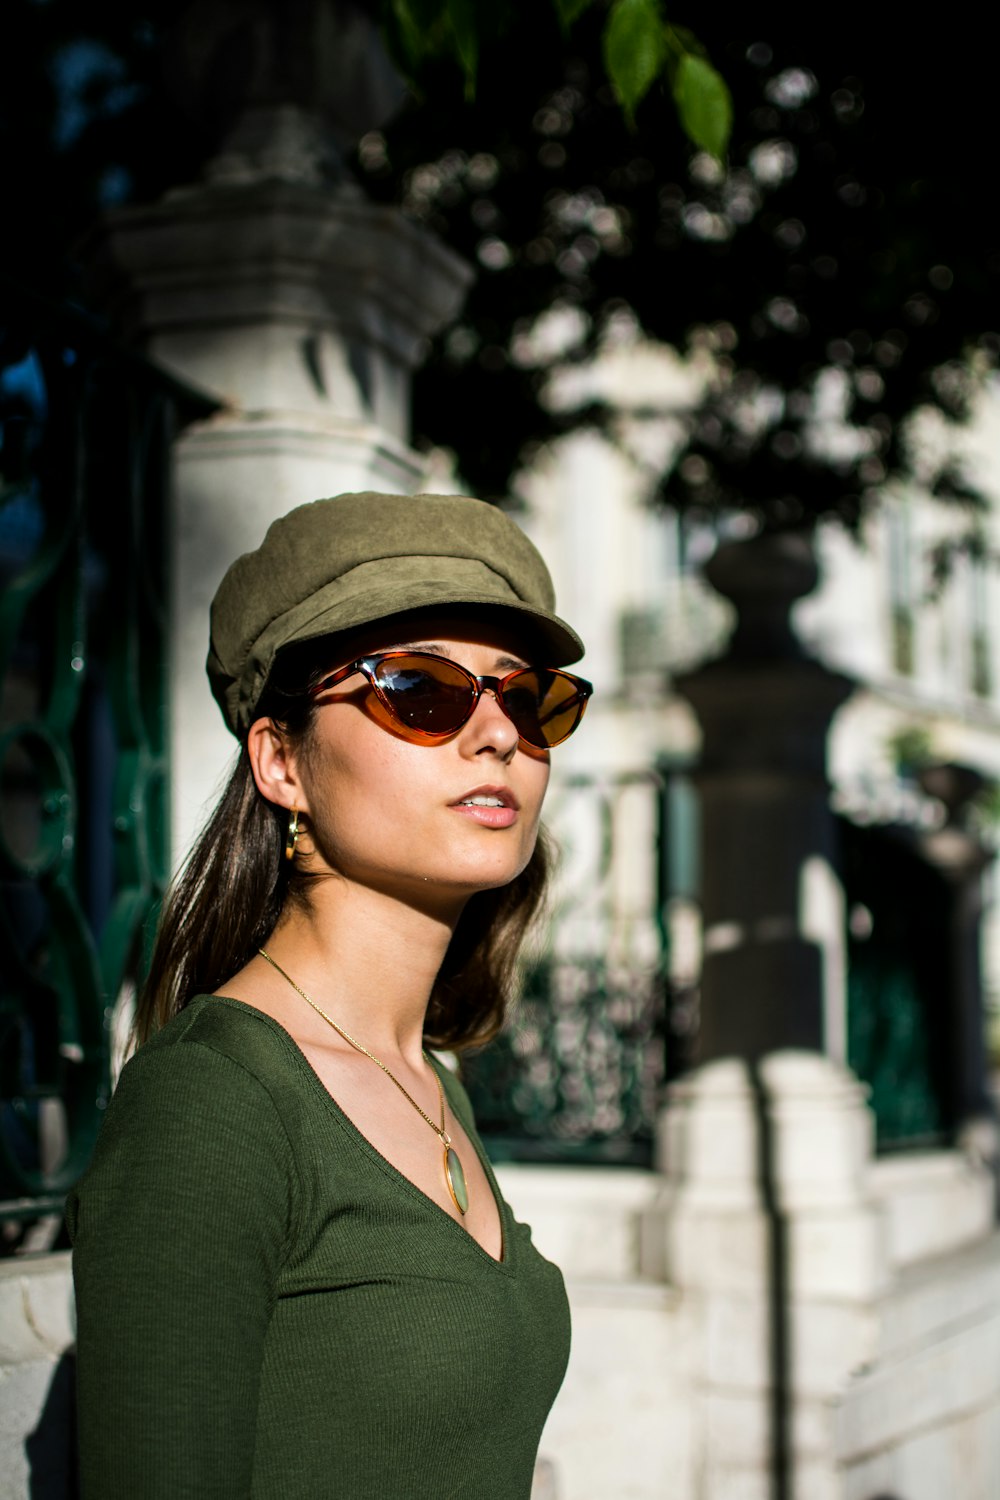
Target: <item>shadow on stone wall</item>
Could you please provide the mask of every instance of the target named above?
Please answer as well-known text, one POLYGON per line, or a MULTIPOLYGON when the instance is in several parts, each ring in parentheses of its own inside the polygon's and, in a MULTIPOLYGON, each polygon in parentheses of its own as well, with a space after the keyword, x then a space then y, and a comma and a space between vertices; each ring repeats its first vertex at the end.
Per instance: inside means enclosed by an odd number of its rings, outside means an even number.
POLYGON ((75 1357, 72 1351, 67 1351, 56 1365, 42 1412, 35 1428, 25 1440, 25 1449, 29 1473, 27 1495, 29 1500, 78 1500, 76 1449, 75 1357))

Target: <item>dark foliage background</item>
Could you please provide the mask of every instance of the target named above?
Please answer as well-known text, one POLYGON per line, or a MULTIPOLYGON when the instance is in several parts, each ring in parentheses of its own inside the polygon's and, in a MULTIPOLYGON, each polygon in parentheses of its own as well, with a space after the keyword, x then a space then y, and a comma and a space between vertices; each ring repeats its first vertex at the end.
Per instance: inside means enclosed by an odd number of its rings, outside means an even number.
MULTIPOLYGON (((951 420, 963 417, 975 375, 996 358, 1000 250, 989 168, 991 57, 986 21, 969 7, 949 11, 947 27, 922 28, 852 4, 794 15, 772 6, 746 22, 719 8, 671 18, 692 25, 734 92, 735 126, 725 175, 685 142, 664 89, 653 89, 630 131, 608 88, 599 56, 600 7, 584 16, 565 39, 546 8, 523 6, 510 32, 484 49, 473 103, 454 67, 427 67, 417 81, 419 92, 385 130, 362 141, 354 167, 369 193, 422 219, 481 269, 461 322, 435 344, 415 384, 414 437, 454 449, 469 487, 487 496, 505 493, 518 463, 539 444, 576 423, 609 426, 609 413, 596 404, 571 412, 550 410, 542 398, 549 373, 516 354, 536 315, 560 303, 579 310, 579 338, 563 360, 588 359, 615 320, 631 317, 641 332, 684 349, 700 342, 719 359, 719 379, 690 421, 685 458, 659 481, 658 495, 682 507, 748 509, 770 525, 794 525, 833 513, 853 527, 885 475, 905 464, 905 418, 921 402, 937 404, 951 420), (816 443, 816 380, 829 368, 843 371, 844 419, 858 430, 854 451, 832 452, 816 443)), ((8 270, 52 294, 84 298, 73 246, 101 208, 153 199, 171 185, 193 179, 213 143, 210 128, 191 119, 163 83, 164 38, 178 8, 160 0, 127 9, 101 0, 82 9, 68 0, 9 0, 0 65, 0 152, 6 220, 3 256, 8 270)), ((973 501, 961 474, 943 473, 940 492, 973 501)))
MULTIPOLYGON (((980 370, 996 357, 1000 244, 984 152, 989 136, 988 46, 980 25, 955 15, 946 36, 906 26, 871 26, 860 6, 767 23, 759 13, 741 36, 721 9, 700 11, 691 21, 733 90, 736 119, 726 175, 679 136, 662 90, 643 103, 632 135, 600 77, 596 17, 584 18, 557 70, 555 40, 524 34, 485 58, 476 105, 456 111, 443 78, 428 80, 424 94, 387 132, 385 160, 370 152, 369 190, 407 203, 461 252, 485 265, 460 327, 441 339, 417 387, 416 428, 454 447, 474 489, 502 493, 513 457, 570 423, 609 423, 602 408, 548 414, 537 400, 548 375, 511 360, 511 336, 554 301, 583 310, 588 325, 574 357, 590 357, 610 320, 628 307, 645 333, 683 349, 706 341, 720 356, 720 382, 690 422, 686 460, 661 481, 660 494, 677 505, 746 508, 776 526, 833 513, 853 527, 881 479, 905 465, 904 420, 923 401, 960 420, 973 384, 967 355, 980 370), (859 432, 854 456, 818 451, 813 438, 816 378, 832 366, 844 372, 847 419, 859 432), (756 397, 769 391, 770 420, 760 427, 756 397), (414 168, 437 158, 439 183, 414 168)), ((944 472, 940 492, 973 501, 961 475, 944 472)))

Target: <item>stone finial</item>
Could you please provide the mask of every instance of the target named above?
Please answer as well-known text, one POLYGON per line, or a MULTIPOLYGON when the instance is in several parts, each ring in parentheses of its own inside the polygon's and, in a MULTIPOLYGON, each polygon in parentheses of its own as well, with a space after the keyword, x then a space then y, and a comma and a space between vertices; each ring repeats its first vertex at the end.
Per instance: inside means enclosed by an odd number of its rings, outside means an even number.
POLYGON ((165 51, 166 83, 181 109, 205 127, 218 149, 204 169, 208 181, 245 184, 275 179, 318 184, 343 178, 343 157, 361 135, 385 122, 401 104, 405 88, 381 44, 374 6, 360 0, 199 0, 185 8, 168 35, 165 51))
POLYGON ((713 588, 737 606, 737 624, 728 649, 729 656, 741 659, 785 659, 803 655, 802 647, 791 625, 790 610, 797 600, 814 590, 820 576, 811 532, 764 532, 757 536, 722 543, 706 564, 703 572, 713 588))

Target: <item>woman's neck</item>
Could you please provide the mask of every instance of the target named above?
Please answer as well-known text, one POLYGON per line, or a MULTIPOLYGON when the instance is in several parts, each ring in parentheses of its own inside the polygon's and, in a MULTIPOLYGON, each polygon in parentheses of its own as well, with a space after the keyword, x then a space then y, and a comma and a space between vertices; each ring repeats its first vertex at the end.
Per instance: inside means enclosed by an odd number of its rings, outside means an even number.
POLYGON ((343 1029, 384 1061, 393 1055, 416 1065, 422 1053, 424 1024, 431 991, 462 908, 434 914, 383 892, 334 877, 314 882, 307 903, 288 902, 266 946, 272 958, 303 991, 343 1029))

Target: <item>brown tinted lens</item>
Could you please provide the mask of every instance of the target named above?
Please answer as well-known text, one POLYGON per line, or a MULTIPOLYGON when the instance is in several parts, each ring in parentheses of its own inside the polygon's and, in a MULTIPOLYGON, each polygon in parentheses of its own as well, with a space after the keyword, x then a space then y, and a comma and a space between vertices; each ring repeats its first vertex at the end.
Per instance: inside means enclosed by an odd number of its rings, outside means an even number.
POLYGON ((584 711, 588 694, 586 686, 569 674, 554 670, 531 669, 512 674, 504 681, 502 705, 523 739, 539 748, 551 748, 566 739, 578 725, 584 711))
POLYGON ((432 656, 402 654, 385 658, 375 667, 374 676, 393 714, 402 725, 431 736, 444 736, 456 731, 469 718, 474 702, 474 686, 469 677, 457 666, 432 656))

